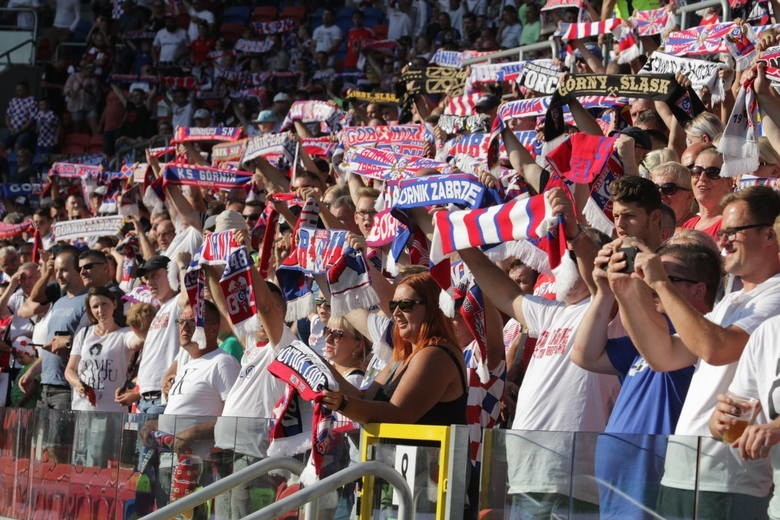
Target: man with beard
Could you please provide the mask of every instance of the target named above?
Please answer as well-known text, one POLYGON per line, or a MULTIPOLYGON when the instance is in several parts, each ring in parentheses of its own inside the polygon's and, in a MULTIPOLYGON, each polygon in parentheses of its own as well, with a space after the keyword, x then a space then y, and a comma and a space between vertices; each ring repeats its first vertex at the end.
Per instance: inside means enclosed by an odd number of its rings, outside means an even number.
MULTIPOLYGON (((570 508, 576 513, 593 514, 597 513, 598 493, 593 481, 570 476, 574 433, 559 434, 550 432, 601 432, 608 420, 611 405, 618 390, 618 382, 616 377, 587 372, 572 362, 569 356, 577 327, 587 310, 590 300, 588 288, 584 279, 575 273, 569 280, 556 280, 556 302, 523 293, 507 274, 477 249, 468 249, 460 252, 462 258, 489 299, 501 310, 528 328, 530 336, 538 338, 535 350, 519 390, 512 430, 528 431, 524 434, 513 433, 506 438, 509 469, 509 493, 513 495, 512 519, 524 511, 548 517, 556 513, 567 514, 570 508)), ((563 190, 555 189, 545 193, 553 213, 563 215, 567 240, 579 263, 592 267, 595 249, 592 233, 579 227, 570 200, 563 190)), ((593 439, 585 438, 582 446, 578 437, 576 473, 593 474, 593 439)))

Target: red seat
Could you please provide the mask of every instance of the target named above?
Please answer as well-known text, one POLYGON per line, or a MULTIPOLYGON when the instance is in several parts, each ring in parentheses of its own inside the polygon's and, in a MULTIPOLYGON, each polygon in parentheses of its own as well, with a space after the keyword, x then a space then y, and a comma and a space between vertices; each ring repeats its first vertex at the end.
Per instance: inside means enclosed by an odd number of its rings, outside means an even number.
POLYGON ((73 145, 84 147, 88 147, 92 138, 91 134, 73 133, 69 133, 64 136, 63 143, 64 146, 73 145))
POLYGON ((306 8, 302 6, 286 6, 281 12, 279 16, 280 19, 291 18, 296 20, 300 24, 305 20, 306 16, 306 8))
POLYGON ((252 22, 266 22, 276 20, 278 11, 276 6, 258 6, 253 10, 252 15, 252 22))
POLYGON ((245 24, 233 23, 226 23, 221 25, 220 30, 220 35, 227 41, 231 43, 235 42, 239 38, 241 37, 246 28, 245 24))

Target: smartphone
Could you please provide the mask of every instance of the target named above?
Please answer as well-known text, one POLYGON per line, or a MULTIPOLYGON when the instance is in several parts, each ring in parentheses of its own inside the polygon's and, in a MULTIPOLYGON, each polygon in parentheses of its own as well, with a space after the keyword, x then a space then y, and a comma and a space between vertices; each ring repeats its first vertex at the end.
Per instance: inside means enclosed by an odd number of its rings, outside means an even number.
POLYGON ((629 274, 634 272, 636 254, 639 252, 638 248, 634 246, 620 247, 617 251, 624 253, 625 259, 626 264, 622 272, 629 274))

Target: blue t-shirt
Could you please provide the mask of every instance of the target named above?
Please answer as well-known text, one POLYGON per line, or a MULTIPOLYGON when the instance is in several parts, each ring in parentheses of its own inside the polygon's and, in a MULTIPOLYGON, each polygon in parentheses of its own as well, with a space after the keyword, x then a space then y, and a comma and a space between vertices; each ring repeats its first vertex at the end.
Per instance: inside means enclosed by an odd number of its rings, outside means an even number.
POLYGON ((607 340, 606 352, 612 364, 619 373, 623 382, 604 434, 600 435, 597 442, 595 472, 599 483, 600 499, 600 515, 602 519, 653 518, 639 504, 652 511, 655 507, 665 459, 667 435, 673 434, 694 370, 693 366, 667 373, 653 371, 635 348, 629 337, 607 340))
MULTIPOLYGON (((62 296, 54 302, 50 310, 50 315, 47 321, 47 330, 46 343, 50 342, 58 331, 65 331, 73 336, 84 318, 85 310, 86 291, 76 296, 62 296)), ((42 360, 41 384, 70 386, 64 376, 64 372, 66 365, 66 360, 62 357, 44 350, 39 350, 42 360)))

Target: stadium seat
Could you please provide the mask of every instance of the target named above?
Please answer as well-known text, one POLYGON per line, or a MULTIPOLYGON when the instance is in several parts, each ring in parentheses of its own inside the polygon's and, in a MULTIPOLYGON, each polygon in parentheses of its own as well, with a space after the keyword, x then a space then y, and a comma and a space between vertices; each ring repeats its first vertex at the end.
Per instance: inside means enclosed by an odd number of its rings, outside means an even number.
POLYGON ((220 28, 220 35, 227 41, 231 43, 240 38, 246 28, 246 25, 242 23, 223 23, 220 28))
POLYGON ((388 30, 388 24, 382 24, 371 27, 377 39, 383 40, 387 38, 388 30))
POLYGON ((252 8, 249 6, 238 5, 229 7, 224 11, 221 19, 222 23, 245 23, 249 19, 252 8))
POLYGON ((86 152, 89 147, 92 136, 88 134, 73 133, 65 134, 62 144, 62 152, 68 154, 82 154, 86 152))
POLYGON ((252 22, 264 22, 273 21, 277 19, 278 10, 276 6, 257 6, 252 13, 252 22))
POLYGON ((91 137, 88 146, 88 153, 103 153, 103 138, 102 134, 98 134, 91 137))
POLYGON ((186 30, 189 28, 190 20, 190 16, 186 13, 180 13, 177 17, 177 26, 186 30))
POLYGON ((301 6, 288 6, 283 9, 280 13, 279 19, 290 18, 296 20, 299 24, 306 20, 306 8, 301 6))

